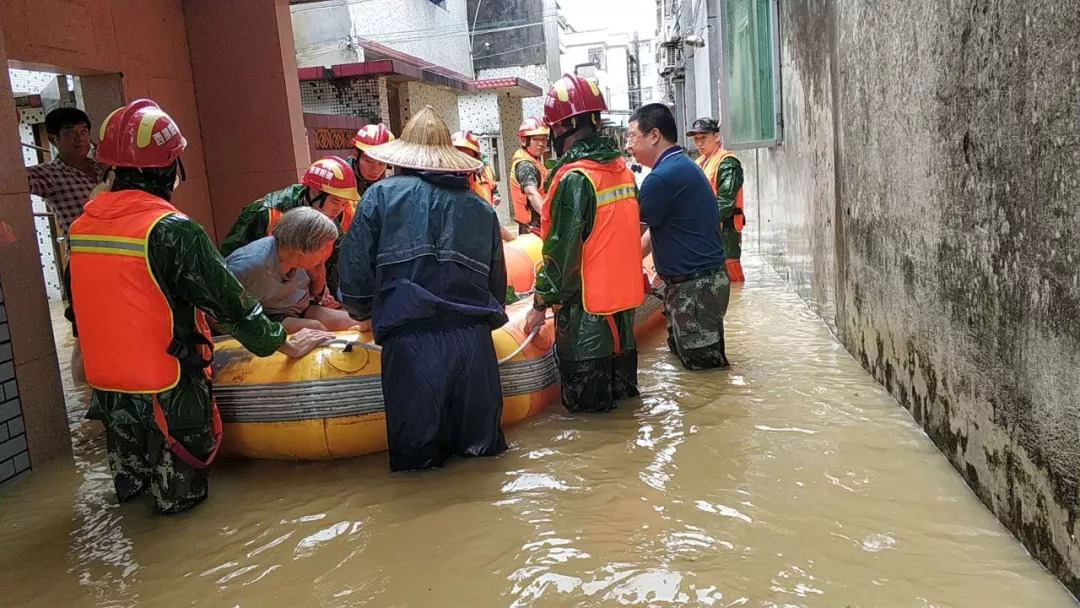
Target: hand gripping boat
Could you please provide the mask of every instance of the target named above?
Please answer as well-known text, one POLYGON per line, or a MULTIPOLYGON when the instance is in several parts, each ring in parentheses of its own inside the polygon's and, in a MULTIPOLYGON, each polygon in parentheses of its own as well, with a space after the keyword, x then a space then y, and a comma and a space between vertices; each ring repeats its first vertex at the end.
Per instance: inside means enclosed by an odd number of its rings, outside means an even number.
MULTIPOLYGON (((264 359, 253 356, 232 338, 216 343, 213 367, 215 396, 224 424, 223 453, 251 458, 309 460, 345 458, 381 451, 388 447, 381 384, 380 355, 370 333, 338 332, 338 339, 300 359, 292 360, 278 353, 264 359)), ((509 323, 491 333, 498 358, 504 395, 502 421, 503 426, 537 414, 546 405, 559 401, 558 374, 553 354, 554 322, 549 322, 533 337, 522 329, 532 298, 526 298, 507 307, 509 323)), ((521 294, 532 290, 534 268, 541 256, 541 240, 533 235, 524 235, 504 246, 509 283, 521 294)), ((651 294, 637 311, 634 332, 639 335, 662 322, 661 301, 651 294)), ((645 263, 651 274, 651 260, 645 263)))

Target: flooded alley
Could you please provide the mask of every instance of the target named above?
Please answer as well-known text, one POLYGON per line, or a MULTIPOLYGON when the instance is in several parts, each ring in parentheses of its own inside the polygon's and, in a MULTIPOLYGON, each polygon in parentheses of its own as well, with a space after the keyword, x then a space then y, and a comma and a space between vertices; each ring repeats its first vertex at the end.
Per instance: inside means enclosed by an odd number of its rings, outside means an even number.
POLYGON ((0 495, 0 571, 9 582, 0 605, 117 608, 131 606, 565 606, 632 605, 866 607, 1051 607, 1076 605, 1068 594, 983 507, 905 411, 859 367, 808 309, 759 258, 744 258, 749 283, 733 296, 728 325, 730 372, 687 373, 659 341, 642 345, 641 399, 623 403, 612 415, 571 416, 558 406, 509 430, 510 451, 494 459, 454 462, 448 469, 422 474, 389 474, 385 454, 329 463, 222 461, 212 474, 213 493, 204 505, 179 517, 155 517, 147 500, 116 506, 99 424, 77 419, 87 394, 70 391, 77 464, 45 467, 0 495))

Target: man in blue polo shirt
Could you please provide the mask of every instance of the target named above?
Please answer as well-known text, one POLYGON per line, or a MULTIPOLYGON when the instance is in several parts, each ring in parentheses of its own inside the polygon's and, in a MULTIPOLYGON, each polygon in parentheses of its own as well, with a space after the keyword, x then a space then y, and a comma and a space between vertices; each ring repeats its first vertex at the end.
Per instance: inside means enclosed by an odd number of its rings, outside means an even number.
POLYGON ((726 272, 717 206, 710 183, 699 167, 676 145, 677 131, 674 116, 666 106, 654 103, 643 106, 632 115, 628 127, 627 148, 639 163, 652 169, 644 180, 638 196, 641 222, 649 226, 642 238, 643 255, 652 252, 657 273, 665 282, 664 301, 669 346, 687 369, 698 370, 728 367, 722 322, 730 296, 730 282, 726 272))

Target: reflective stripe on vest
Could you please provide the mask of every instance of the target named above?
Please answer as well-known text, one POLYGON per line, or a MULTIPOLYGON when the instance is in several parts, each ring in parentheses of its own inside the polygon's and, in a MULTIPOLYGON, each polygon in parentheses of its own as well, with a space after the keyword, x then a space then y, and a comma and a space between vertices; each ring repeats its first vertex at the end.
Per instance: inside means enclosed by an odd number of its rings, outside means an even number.
POLYGON ((86 213, 73 223, 70 230, 72 295, 87 381, 95 389, 129 393, 155 393, 174 388, 180 377, 180 362, 166 352, 174 338, 172 309, 150 269, 147 249, 148 235, 160 220, 178 211, 164 200, 139 191, 101 193, 96 200, 97 205, 107 208, 116 201, 120 204, 135 200, 132 213, 103 219, 86 213))
POLYGON ((520 183, 517 178, 517 165, 521 162, 528 162, 537 168, 540 174, 540 182, 537 187, 542 197, 545 193, 543 188, 548 172, 547 168, 540 162, 523 149, 518 149, 511 159, 509 181, 512 206, 515 221, 521 224, 528 224, 531 220, 530 208, 527 195, 523 191, 520 183))
POLYGON ((274 228, 281 219, 283 213, 278 209, 274 207, 267 208, 268 218, 266 236, 271 236, 274 228))
MULTIPOLYGON (((717 177, 720 164, 728 157, 734 157, 734 154, 722 148, 707 158, 701 156, 695 161, 703 170, 715 194, 718 190, 717 177)), ((745 217, 743 213, 743 189, 741 185, 735 196, 735 207, 737 212, 733 217, 733 222, 737 232, 741 232, 745 224, 745 217)))
MULTIPOLYGON (((614 161, 603 163, 587 160, 573 162, 561 167, 552 181, 551 193, 556 192, 559 181, 569 172, 578 172, 589 180, 596 194, 596 216, 591 230, 583 245, 581 266, 582 300, 585 310, 591 314, 608 315, 637 307, 644 302, 640 240, 640 220, 636 184, 633 174, 621 158, 614 161)), ((545 238, 551 223, 551 200, 545 203, 541 232, 545 238)))

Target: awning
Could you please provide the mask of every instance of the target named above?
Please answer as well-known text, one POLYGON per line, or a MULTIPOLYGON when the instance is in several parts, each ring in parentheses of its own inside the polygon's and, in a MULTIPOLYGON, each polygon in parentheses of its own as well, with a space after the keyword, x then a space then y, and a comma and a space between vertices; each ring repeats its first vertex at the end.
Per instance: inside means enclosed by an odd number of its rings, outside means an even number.
POLYGON ((298 68, 299 81, 307 81, 368 76, 384 76, 390 80, 413 81, 423 82, 469 94, 482 92, 506 93, 512 96, 525 98, 540 96, 543 92, 540 87, 520 78, 513 77, 473 80, 464 75, 374 42, 359 39, 358 43, 364 50, 366 61, 322 67, 298 68))
POLYGON ((481 92, 486 92, 505 93, 511 96, 526 98, 537 97, 543 94, 543 90, 538 86, 523 79, 514 77, 505 77, 472 81, 481 92))

